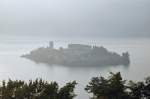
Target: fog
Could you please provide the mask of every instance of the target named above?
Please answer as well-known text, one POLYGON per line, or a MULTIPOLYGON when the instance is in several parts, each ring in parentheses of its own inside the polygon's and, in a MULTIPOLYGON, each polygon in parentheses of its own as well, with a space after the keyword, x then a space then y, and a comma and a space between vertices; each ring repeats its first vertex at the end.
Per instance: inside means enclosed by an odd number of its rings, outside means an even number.
POLYGON ((69 36, 78 37, 130 37, 150 37, 150 0, 0 0, 0 36, 14 35, 23 36, 36 36, 36 35, 56 37, 65 37, 69 36))

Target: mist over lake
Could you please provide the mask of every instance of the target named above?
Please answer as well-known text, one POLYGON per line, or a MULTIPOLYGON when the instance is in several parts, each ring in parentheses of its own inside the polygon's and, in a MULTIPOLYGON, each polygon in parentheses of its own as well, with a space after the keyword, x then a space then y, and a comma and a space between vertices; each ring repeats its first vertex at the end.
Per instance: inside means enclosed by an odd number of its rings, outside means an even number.
POLYGON ((122 38, 113 38, 109 39, 107 37, 106 39, 102 38, 94 38, 82 39, 78 38, 78 39, 61 38, 40 37, 41 36, 31 37, 19 37, 14 37, 0 38, 0 80, 8 80, 9 78, 14 79, 19 79, 27 81, 27 80, 32 79, 41 78, 45 80, 52 81, 56 81, 61 85, 62 85, 69 81, 77 80, 78 84, 76 89, 76 93, 79 95, 75 98, 78 99, 87 99, 88 95, 84 90, 85 85, 86 85, 91 78, 92 77, 102 75, 107 76, 109 72, 116 72, 120 71, 125 79, 131 80, 141 80, 145 77, 149 75, 150 75, 150 51, 149 53, 150 48, 149 43, 150 45, 150 39, 142 38, 133 38, 135 39, 126 38, 120 39, 122 38), (54 41, 54 46, 55 48, 59 48, 60 46, 65 47, 70 43, 76 43, 92 45, 103 46, 109 50, 112 51, 116 52, 120 54, 123 52, 128 51, 130 55, 130 60, 131 62, 129 66, 106 66, 100 67, 102 66, 83 68, 85 67, 74 67, 62 66, 54 65, 50 66, 45 64, 38 64, 29 60, 20 57, 21 55, 29 52, 34 49, 41 47, 45 47, 48 46, 49 41, 54 41))
POLYGON ((150 97, 150 88, 146 86, 150 86, 150 0, 0 0, 0 98, 7 99, 28 99, 32 98, 37 99, 48 99, 54 97, 53 99, 67 99, 74 99, 75 94, 77 94, 76 99, 88 99, 92 97, 96 99, 104 98, 109 99, 111 98, 116 99, 138 99, 137 98, 145 99, 150 97), (101 79, 96 79, 96 85, 88 87, 89 83, 94 77, 98 77, 101 79), (129 80, 133 80, 133 82, 129 89, 129 80), (71 88, 64 86, 69 83, 73 87, 71 88), (147 85, 145 77, 149 77, 147 85), (30 83, 31 79, 36 82, 32 84, 30 83), (143 83, 139 85, 139 81, 142 81, 143 83), (41 79, 39 82, 34 79, 41 79), (70 82, 76 80, 76 82, 72 83, 70 82), (72 44, 70 48, 68 44, 72 44), (73 44, 77 44, 75 48, 73 44), (69 89, 66 93, 66 88, 69 89), (50 83, 43 83, 47 81, 50 83), (41 84, 42 80, 45 81, 41 84), (35 50, 39 48, 41 50, 35 50), (84 64, 86 66, 80 66, 84 64), (125 83, 124 80, 128 80, 125 83), (54 93, 50 90, 54 90, 54 93))

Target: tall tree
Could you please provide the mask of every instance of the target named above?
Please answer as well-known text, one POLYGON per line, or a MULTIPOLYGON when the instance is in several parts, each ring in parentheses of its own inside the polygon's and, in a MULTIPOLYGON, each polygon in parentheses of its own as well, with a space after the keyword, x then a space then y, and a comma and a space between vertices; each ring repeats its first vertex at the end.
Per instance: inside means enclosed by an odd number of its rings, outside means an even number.
POLYGON ((110 75, 107 79, 103 77, 99 76, 101 77, 93 77, 92 79, 86 87, 85 90, 89 93, 93 93, 93 98, 98 99, 127 99, 128 95, 127 96, 126 88, 124 84, 125 84, 125 81, 123 80, 122 79, 120 72, 116 73, 110 73, 110 75))

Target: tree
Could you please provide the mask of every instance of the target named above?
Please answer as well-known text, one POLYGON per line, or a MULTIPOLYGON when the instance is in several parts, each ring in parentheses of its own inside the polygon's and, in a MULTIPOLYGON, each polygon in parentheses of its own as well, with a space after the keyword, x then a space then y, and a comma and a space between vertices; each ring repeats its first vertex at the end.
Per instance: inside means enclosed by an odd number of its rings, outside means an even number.
POLYGON ((116 74, 111 72, 110 75, 111 73, 111 75, 108 80, 109 80, 109 88, 110 86, 109 91, 110 92, 109 95, 111 99, 113 96, 113 99, 126 99, 127 97, 126 88, 125 83, 126 81, 122 79, 120 72, 116 73, 116 74))
POLYGON ((43 89, 40 94, 41 94, 39 99, 57 99, 58 95, 59 86, 58 85, 56 82, 52 82, 49 84, 45 84, 44 88, 43 89))
POLYGON ((34 80, 29 80, 29 82, 27 83, 23 81, 19 80, 13 81, 9 79, 8 82, 3 81, 1 86, 0 87, 0 99, 72 99, 76 96, 74 92, 75 85, 78 84, 75 81, 67 83, 66 85, 61 88, 59 88, 59 86, 56 82, 52 82, 50 83, 46 82, 41 79, 37 79, 33 81, 34 80))
POLYGON ((142 98, 146 99, 150 99, 150 77, 147 77, 144 82, 136 82, 130 81, 129 83, 130 95, 132 99, 142 99, 142 98))
POLYGON ((108 97, 109 92, 108 91, 109 87, 108 80, 103 77, 93 77, 89 83, 90 84, 86 86, 85 90, 89 93, 93 93, 93 97, 98 98, 103 97, 107 99, 108 97))
POLYGON ((126 88, 124 84, 125 84, 125 81, 123 80, 122 79, 120 72, 116 73, 110 73, 111 77, 110 75, 106 80, 106 78, 99 76, 101 77, 93 77, 92 79, 86 87, 85 90, 89 93, 93 93, 93 98, 98 99, 127 99, 128 95, 127 96, 126 88))
POLYGON ((145 84, 143 93, 144 95, 147 99, 150 99, 150 77, 147 77, 145 80, 145 84))
POLYGON ((68 83, 63 87, 59 90, 58 97, 58 99, 73 99, 76 95, 74 92, 75 85, 77 84, 76 81, 75 81, 68 83))

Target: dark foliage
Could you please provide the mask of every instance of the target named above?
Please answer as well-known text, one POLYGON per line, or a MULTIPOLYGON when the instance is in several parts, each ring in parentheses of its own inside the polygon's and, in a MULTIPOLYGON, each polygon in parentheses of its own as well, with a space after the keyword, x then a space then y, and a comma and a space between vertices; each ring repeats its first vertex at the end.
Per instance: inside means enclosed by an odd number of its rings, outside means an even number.
MULTIPOLYGON (((60 88, 57 82, 51 82, 43 81, 42 79, 30 80, 27 82, 19 80, 12 81, 10 78, 7 82, 3 80, 0 86, 0 99, 75 99, 73 98, 77 95, 74 92, 75 87, 77 83, 75 81, 67 83, 67 84, 60 88)), ((128 82, 122 79, 120 72, 116 73, 110 73, 110 76, 107 78, 101 76, 99 77, 93 77, 85 89, 88 93, 92 93, 94 95, 90 98, 93 99, 150 99, 150 77, 148 77, 143 81, 139 82, 135 82, 131 81, 128 82)))
POLYGON ((122 79, 120 72, 116 73, 110 73, 111 76, 107 77, 109 78, 100 77, 102 76, 98 77, 93 77, 89 83, 86 87, 85 89, 88 93, 92 93, 93 95, 92 99, 150 99, 150 77, 145 79, 145 81, 143 82, 136 82, 136 83, 132 81, 131 81, 127 84, 126 85, 126 81, 122 79))
POLYGON ((75 85, 78 84, 75 81, 67 83, 66 85, 61 88, 59 88, 58 84, 56 82, 52 82, 50 83, 46 82, 41 79, 37 79, 34 81, 30 80, 27 84, 26 82, 20 80, 18 81, 19 80, 14 81, 10 80, 6 83, 7 82, 3 81, 1 86, 0 87, 0 99, 72 99, 76 96, 74 92, 75 85))

